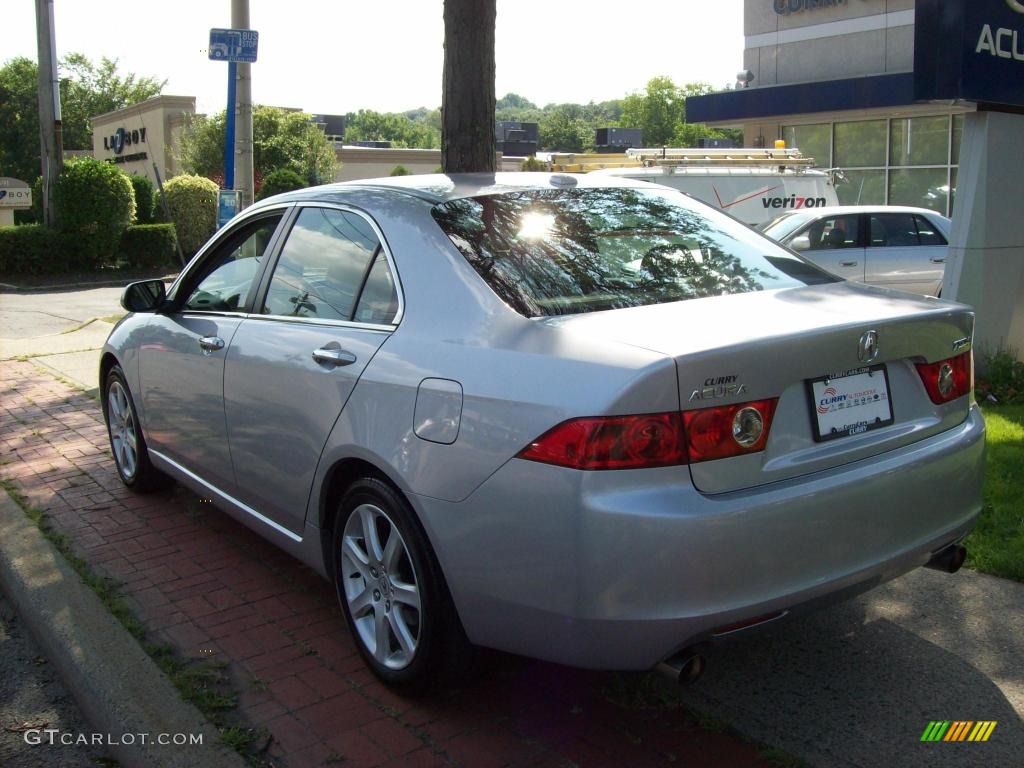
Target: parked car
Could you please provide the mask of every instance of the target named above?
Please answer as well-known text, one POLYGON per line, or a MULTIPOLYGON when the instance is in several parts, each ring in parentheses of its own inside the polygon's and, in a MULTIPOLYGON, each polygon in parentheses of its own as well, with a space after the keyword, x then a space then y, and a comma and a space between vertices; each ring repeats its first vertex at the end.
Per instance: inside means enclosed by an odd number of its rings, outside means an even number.
POLYGON ((845 279, 936 296, 940 295, 951 223, 948 218, 928 209, 892 206, 869 207, 859 206, 836 206, 786 213, 762 227, 765 234, 798 252, 825 269, 845 279))
POLYGON ((101 358, 102 403, 117 470, 126 486, 143 491, 173 477, 333 581, 346 620, 369 667, 388 684, 416 686, 454 667, 473 644, 587 668, 674 670, 685 677, 699 670, 698 646, 861 591, 924 564, 956 570, 980 507, 985 425, 971 396, 973 314, 967 306, 842 282, 733 219, 677 191, 624 178, 527 174, 398 177, 316 187, 269 198, 245 210, 212 238, 166 292, 161 281, 134 283, 123 294, 127 315, 112 331, 101 358))

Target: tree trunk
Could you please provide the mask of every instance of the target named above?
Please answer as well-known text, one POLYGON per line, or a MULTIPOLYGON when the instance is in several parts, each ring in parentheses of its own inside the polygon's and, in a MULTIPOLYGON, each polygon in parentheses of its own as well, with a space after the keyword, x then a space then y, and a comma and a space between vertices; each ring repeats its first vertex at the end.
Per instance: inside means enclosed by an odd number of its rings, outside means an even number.
POLYGON ((496 0, 444 0, 445 48, 442 105, 442 167, 445 173, 496 171, 495 119, 495 36, 496 0))

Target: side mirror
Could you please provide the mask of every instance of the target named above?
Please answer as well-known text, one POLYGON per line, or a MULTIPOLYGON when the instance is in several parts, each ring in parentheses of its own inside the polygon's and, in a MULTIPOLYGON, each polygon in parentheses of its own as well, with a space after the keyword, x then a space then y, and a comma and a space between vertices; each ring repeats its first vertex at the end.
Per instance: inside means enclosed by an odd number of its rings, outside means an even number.
POLYGON ((166 289, 162 280, 152 279, 129 284, 125 289, 120 302, 122 307, 129 312, 153 312, 166 302, 166 289))
POLYGON ((795 238, 790 242, 789 246, 792 250, 800 252, 810 250, 810 240, 808 235, 802 235, 795 238))

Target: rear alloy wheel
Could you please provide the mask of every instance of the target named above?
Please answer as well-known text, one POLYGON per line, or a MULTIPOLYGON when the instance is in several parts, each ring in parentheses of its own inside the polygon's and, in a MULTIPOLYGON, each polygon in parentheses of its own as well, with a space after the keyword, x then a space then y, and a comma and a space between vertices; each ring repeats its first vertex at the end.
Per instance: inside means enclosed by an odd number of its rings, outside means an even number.
POLYGON ((170 479, 151 464, 133 401, 122 371, 119 366, 114 366, 108 373, 105 387, 104 412, 111 448, 117 470, 123 483, 134 490, 145 492, 166 486, 170 479))
POLYGON ((352 485, 341 503, 334 536, 336 586, 339 600, 363 658, 378 677, 392 686, 416 690, 449 672, 468 657, 468 647, 438 565, 422 531, 404 499, 389 486, 375 478, 363 478, 352 485))

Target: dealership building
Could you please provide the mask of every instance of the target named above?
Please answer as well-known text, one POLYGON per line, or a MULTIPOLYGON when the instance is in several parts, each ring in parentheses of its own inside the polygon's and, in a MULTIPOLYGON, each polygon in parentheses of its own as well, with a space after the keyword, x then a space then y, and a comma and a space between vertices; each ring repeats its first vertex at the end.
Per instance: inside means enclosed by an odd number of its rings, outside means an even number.
POLYGON ((733 90, 687 100, 688 120, 743 129, 746 146, 771 146, 780 138, 814 159, 820 168, 842 168, 848 182, 836 185, 841 203, 909 205, 926 207, 948 215, 952 212, 952 190, 956 187, 964 113, 975 110, 973 104, 915 103, 913 77, 914 62, 915 0, 744 0, 744 68, 748 82, 733 90))
POLYGON ((814 158, 818 167, 842 169, 847 181, 836 186, 840 201, 849 204, 904 204, 931 208, 953 217, 942 295, 971 304, 977 312, 975 343, 983 352, 1003 348, 1024 352, 1024 233, 1019 226, 1020 174, 1024 158, 1024 0, 745 0, 743 70, 735 89, 687 99, 687 119, 716 126, 742 128, 747 146, 772 146, 779 138, 814 158))

